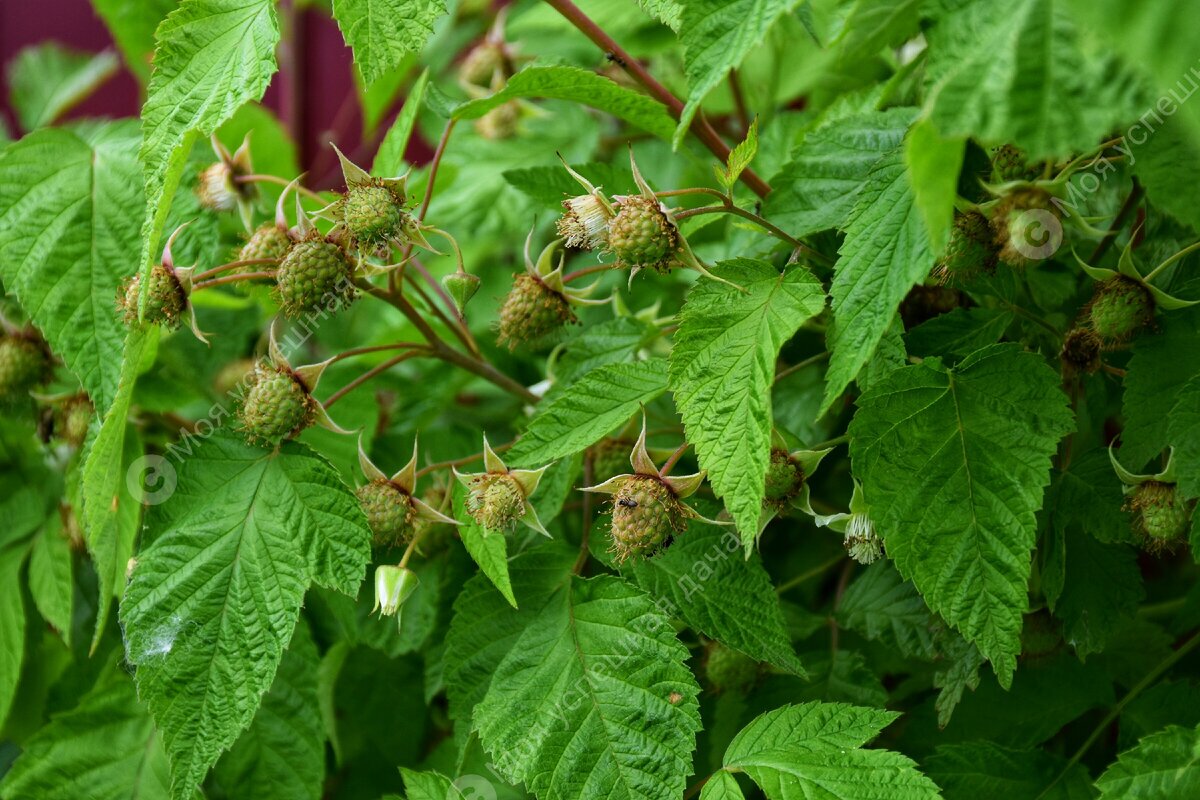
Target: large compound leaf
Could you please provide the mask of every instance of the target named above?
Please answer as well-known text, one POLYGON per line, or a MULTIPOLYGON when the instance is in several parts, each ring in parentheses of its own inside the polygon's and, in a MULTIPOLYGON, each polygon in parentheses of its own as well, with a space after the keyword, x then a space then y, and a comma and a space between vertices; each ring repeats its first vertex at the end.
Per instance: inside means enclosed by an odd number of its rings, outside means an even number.
POLYGON ((369 84, 398 66, 406 55, 420 51, 433 32, 433 24, 446 10, 445 0, 333 0, 333 13, 346 41, 354 51, 355 61, 365 82, 369 84))
POLYGON ((642 362, 610 364, 592 370, 541 407, 520 440, 511 450, 510 456, 514 463, 541 464, 581 451, 629 420, 641 408, 663 393, 667 387, 667 362, 662 358, 642 362))
POLYGON ((899 147, 913 115, 912 109, 897 108, 886 111, 873 111, 847 116, 836 116, 807 134, 780 173, 770 180, 773 190, 766 200, 764 212, 772 221, 795 236, 805 236, 827 229, 841 227, 853 209, 871 168, 880 158, 899 147))
POLYGON ((318 654, 306 624, 301 622, 280 664, 270 689, 264 696, 252 723, 214 768, 215 781, 229 800, 258 800, 269 797, 285 797, 291 800, 320 800, 324 780, 324 731, 318 710, 318 654))
POLYGON ((143 138, 140 151, 145 189, 146 212, 142 230, 141 271, 147 271, 157 252, 173 197, 183 173, 190 149, 197 136, 209 136, 247 100, 260 100, 276 68, 274 49, 280 38, 272 0, 184 0, 158 27, 153 72, 141 114, 143 138))
POLYGON ((113 305, 122 279, 137 266, 130 260, 139 245, 136 221, 141 212, 136 126, 129 121, 109 125, 37 131, 6 149, 0 157, 0 276, 53 348, 82 383, 101 413, 113 401, 120 371, 122 344, 125 332, 113 305))
MULTIPOLYGON (((740 651, 754 659, 803 676, 805 671, 794 651, 776 591, 758 553, 752 553, 749 559, 742 557, 739 537, 730 529, 692 520, 686 532, 675 538, 670 547, 653 558, 631 562, 625 568, 625 572, 655 597, 661 610, 681 619, 695 631, 740 651)), ((611 520, 603 517, 596 522, 598 527, 607 528, 611 520)), ((593 531, 593 541, 600 540, 599 531, 593 531)))
POLYGON ((1170 726, 1162 731, 1143 738, 1136 747, 1123 753, 1096 781, 1096 785, 1101 791, 1101 800, 1170 800, 1200 795, 1200 728, 1187 728, 1170 726))
POLYGON ((691 756, 700 722, 697 698, 700 689, 686 664, 687 650, 676 638, 669 620, 642 591, 611 575, 585 579, 570 575, 538 609, 522 607, 524 627, 498 667, 473 717, 482 741, 503 775, 523 783, 544 800, 563 800, 602 795, 613 800, 656 800, 682 795, 691 766, 691 756))
POLYGON ((682 140, 706 95, 761 42, 776 20, 793 9, 800 0, 689 0, 682 8, 679 25, 679 37, 684 49, 685 69, 688 81, 688 95, 675 136, 676 146, 682 140))
POLYGON ((779 349, 807 320, 824 310, 825 296, 820 281, 800 266, 781 273, 767 263, 748 259, 737 259, 720 263, 720 275, 745 290, 718 281, 702 280, 691 290, 682 312, 670 360, 670 384, 688 436, 716 494, 724 499, 747 549, 753 546, 762 509, 765 473, 769 462, 772 424, 771 391, 779 349))
POLYGON ((1146 331, 1135 340, 1123 384, 1122 409, 1125 422, 1119 453, 1121 464, 1137 473, 1171 443, 1169 426, 1181 394, 1189 381, 1200 373, 1200 363, 1193 357, 1200 349, 1200 308, 1189 308, 1159 315, 1157 332, 1146 331))
POLYGON ((1002 684, 1009 685, 1015 667, 1036 530, 1036 514, 1050 478, 1050 459, 1060 438, 1071 429, 1072 419, 1057 375, 1036 355, 1021 352, 1015 345, 993 345, 971 354, 952 371, 935 359, 896 370, 859 398, 859 409, 850 427, 852 462, 856 476, 862 481, 871 516, 901 574, 912 581, 933 610, 965 635, 991 662, 1002 684))
POLYGON ((989 144, 1014 143, 1034 158, 1060 157, 1093 147, 1118 124, 1142 113, 1129 75, 1114 68, 1111 59, 1090 58, 1081 53, 1077 32, 1060 0, 1018 0, 1006 3, 977 0, 961 4, 929 31, 929 87, 927 104, 932 122, 944 136, 973 136, 989 144))
POLYGON ((839 623, 871 640, 877 640, 907 658, 932 659, 936 653, 934 635, 938 620, 929 610, 911 583, 905 580, 887 560, 877 562, 869 567, 850 584, 837 606, 836 616, 839 623))
POLYGON ((110 662, 75 708, 57 715, 23 744, 23 752, 0 783, 0 794, 11 800, 40 800, 44 798, 87 798, 91 800, 167 800, 170 779, 168 762, 152 719, 138 700, 132 679, 120 665, 116 653, 109 653, 110 662))
POLYGON ((845 228, 845 240, 840 249, 831 291, 834 320, 832 332, 832 355, 827 375, 822 411, 828 409, 870 360, 895 316, 898 306, 912 287, 926 278, 934 264, 934 257, 924 219, 918 207, 903 155, 903 147, 898 147, 873 166, 845 228))
POLYGON ((757 783, 769 800, 801 800, 818 797, 833 800, 868 800, 885 797, 889 800, 919 800, 939 798, 937 787, 917 770, 913 761, 899 753, 861 748, 899 715, 893 712, 834 703, 811 702, 799 705, 787 705, 759 716, 737 734, 726 751, 723 761, 725 771, 743 771, 757 783))
POLYGON ((489 96, 465 103, 454 110, 454 118, 476 119, 506 102, 516 99, 534 97, 574 101, 611 114, 663 139, 669 139, 675 126, 663 106, 644 94, 619 85, 609 79, 589 70, 564 65, 544 66, 535 65, 526 68, 512 76, 501 90, 489 96))
POLYGON ((1182 493, 1189 498, 1200 498, 1200 376, 1194 376, 1179 392, 1179 398, 1169 418, 1168 429, 1171 444, 1175 449, 1175 457, 1177 465, 1177 478, 1182 493))
POLYGON ((1064 776, 1059 777, 1067 763, 1065 759, 1044 750, 1016 750, 985 740, 939 746, 933 755, 922 761, 926 774, 941 787, 945 800, 975 800, 992 797, 1014 800, 1085 800, 1093 796, 1087 771, 1082 765, 1072 763, 1064 776))
POLYGON ((129 661, 135 665, 139 692, 154 716, 172 760, 174 797, 189 795, 218 757, 249 724, 291 638, 306 589, 313 582, 350 594, 356 593, 370 555, 371 536, 357 501, 330 464, 301 445, 290 442, 273 452, 249 446, 233 434, 218 431, 178 465, 179 483, 169 501, 153 508, 146 522, 154 541, 140 553, 121 608, 129 661))

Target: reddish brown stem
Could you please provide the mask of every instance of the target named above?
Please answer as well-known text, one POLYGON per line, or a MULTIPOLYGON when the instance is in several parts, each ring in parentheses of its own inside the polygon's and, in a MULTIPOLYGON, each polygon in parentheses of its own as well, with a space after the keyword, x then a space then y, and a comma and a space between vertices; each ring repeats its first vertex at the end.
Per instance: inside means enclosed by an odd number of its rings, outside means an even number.
MULTIPOLYGON (((673 117, 680 119, 685 105, 661 84, 636 60, 570 0, 545 0, 549 4, 601 49, 607 53, 657 100, 667 107, 673 117)), ((727 162, 730 149, 701 114, 697 114, 691 122, 690 131, 723 163, 727 162)), ((766 197, 771 191, 770 185, 750 169, 745 169, 739 179, 760 197, 766 197)))
POLYGON ((278 259, 246 259, 223 264, 197 274, 192 275, 192 279, 193 283, 198 283, 204 280, 227 270, 246 266, 269 265, 273 265, 278 264, 278 259))
POLYGON ((376 366, 360 375, 330 396, 322 405, 327 409, 351 391, 394 366, 406 360, 428 353, 428 348, 423 347, 418 350, 410 350, 376 366))
POLYGON ((193 292, 220 285, 255 279, 269 279, 274 278, 275 272, 252 272, 224 276, 193 284, 193 292))

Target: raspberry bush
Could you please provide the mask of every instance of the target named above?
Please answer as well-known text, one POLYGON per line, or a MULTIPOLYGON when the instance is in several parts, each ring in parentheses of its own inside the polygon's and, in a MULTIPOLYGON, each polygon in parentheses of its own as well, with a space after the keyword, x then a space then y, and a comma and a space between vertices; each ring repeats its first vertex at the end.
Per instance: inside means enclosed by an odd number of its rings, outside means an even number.
POLYGON ((193 0, 93 4, 120 50, 91 56, 45 42, 7 65, 10 122, 0 129, 0 799, 494 800, 1191 798, 1200 795, 1200 513, 1200 64, 1189 46, 1200 5, 1071 0, 614 0, 510 2, 193 0), (303 113, 277 114, 272 102, 326 67, 305 57, 301 22, 338 26, 354 57, 355 89, 315 155, 303 113), (71 108, 122 64, 143 86, 140 119, 84 118, 71 108))

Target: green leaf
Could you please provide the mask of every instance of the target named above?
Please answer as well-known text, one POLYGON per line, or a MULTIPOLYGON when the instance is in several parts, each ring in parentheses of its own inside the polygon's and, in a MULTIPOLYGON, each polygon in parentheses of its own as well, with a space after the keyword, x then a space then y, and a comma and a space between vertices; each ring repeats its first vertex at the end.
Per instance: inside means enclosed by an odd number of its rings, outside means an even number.
POLYGON ((879 561, 869 567, 850 584, 837 607, 836 615, 839 623, 873 641, 878 641, 908 658, 932 659, 935 655, 933 631, 938 619, 930 612, 914 587, 888 561, 879 561))
POLYGON ((1177 464, 1177 476, 1179 487, 1185 497, 1194 498, 1200 497, 1200 375, 1196 375, 1179 392, 1177 403, 1168 418, 1168 434, 1172 445, 1175 449, 1173 463, 1177 464))
POLYGON ((1125 421, 1119 454, 1122 465, 1136 473, 1170 444, 1169 421, 1184 388, 1191 379, 1200 373, 1200 364, 1192 356, 1200 350, 1200 309, 1190 308, 1159 315, 1157 333, 1145 332, 1136 339, 1123 383, 1122 410, 1125 421))
POLYGON ((473 717, 481 739, 503 776, 521 781, 544 800, 568 800, 601 792, 614 800, 657 800, 683 793, 700 722, 695 678, 686 666, 687 650, 675 637, 670 622, 644 593, 612 575, 583 579, 571 576, 548 597, 542 608, 523 608, 525 626, 499 666, 473 717))
POLYGON ((103 19, 121 52, 127 67, 143 82, 149 78, 155 42, 155 31, 160 22, 177 6, 176 0, 142 0, 132 3, 127 0, 92 0, 91 4, 97 15, 103 19))
POLYGON ((1016 316, 1008 309, 979 306, 968 308, 955 308, 944 314, 940 314, 908 331, 904 337, 909 353, 919 356, 934 355, 955 358, 965 356, 976 350, 999 341, 1016 316))
POLYGON ((355 62, 365 82, 370 84, 397 66, 407 54, 420 52, 433 32, 433 25, 446 10, 445 0, 333 0, 333 14, 347 43, 354 51, 355 62))
POLYGON ((514 557, 509 568, 515 593, 523 607, 520 611, 507 603, 486 575, 476 575, 467 582, 455 601, 446 640, 444 660, 444 677, 451 716, 460 723, 455 730, 465 736, 470 728, 470 715, 489 689, 496 669, 516 643, 528 624, 528 619, 568 578, 577 554, 560 541, 550 541, 529 549, 514 557))
POLYGON ((933 686, 940 690, 935 701, 935 708, 939 728, 945 728, 949 723, 956 708, 962 700, 967 689, 974 691, 978 688, 980 681, 979 669, 985 662, 977 647, 949 629, 945 629, 945 633, 940 637, 939 648, 942 652, 943 669, 934 673, 933 686))
POLYGON ((717 177, 728 193, 741 174, 753 160, 757 152, 758 146, 758 118, 756 117, 751 123, 744 140, 734 147, 729 153, 725 169, 714 166, 717 177))
POLYGON ((935 263, 929 236, 903 161, 903 148, 898 148, 874 164, 845 227, 845 240, 840 249, 831 291, 834 315, 832 352, 822 410, 829 409, 872 356, 892 321, 900 303, 912 287, 926 278, 935 263))
POLYGON ((510 452, 511 461, 530 464, 547 462, 581 451, 629 420, 643 406, 649 403, 667 389, 667 362, 662 358, 642 362, 610 364, 594 369, 564 390, 538 411, 524 434, 510 452))
POLYGON ((861 748, 899 715, 893 712, 840 704, 811 702, 798 705, 787 705, 759 716, 743 729, 728 747, 723 762, 725 770, 743 771, 757 783, 769 800, 798 800, 815 797, 843 800, 866 800, 885 796, 890 800, 913 800, 938 797, 937 787, 917 770, 913 761, 903 755, 883 750, 870 750, 861 748))
POLYGON ((63 638, 65 643, 70 644, 73 596, 74 592, 72 554, 64 533, 60 514, 50 513, 45 524, 35 537, 30 552, 28 580, 30 593, 40 614, 63 638))
MULTIPOLYGON (((757 661, 766 662, 803 677, 805 671, 793 649, 776 591, 757 552, 748 559, 742 557, 739 537, 728 529, 692 520, 686 532, 675 539, 671 546, 657 556, 627 565, 624 570, 637 584, 657 598, 660 610, 680 618, 695 631, 742 652, 757 661)), ((610 520, 601 517, 596 524, 607 529, 610 520)))
POLYGON ((508 569, 508 553, 507 536, 501 533, 486 534, 473 517, 466 513, 465 502, 467 489, 456 482, 453 499, 455 518, 460 520, 459 534, 465 548, 482 571, 510 604, 516 609, 517 601, 514 595, 508 569))
POLYGON ((679 37, 684 49, 684 59, 689 91, 674 137, 676 148, 686 134, 705 96, 722 81, 730 70, 737 67, 756 45, 760 43, 776 20, 793 9, 801 0, 689 0, 683 7, 679 25, 679 37))
POLYGON ((1137 563, 1138 551, 1129 545, 1102 543, 1077 525, 1070 525, 1061 533, 1065 568, 1063 589, 1054 606, 1054 612, 1063 622, 1063 636, 1081 658, 1103 651, 1111 635, 1123 618, 1135 612, 1144 594, 1141 573, 1137 563))
POLYGON ((705 783, 700 795, 700 800, 744 800, 744 794, 739 786, 735 777, 730 773, 722 770, 716 773, 705 783))
POLYGON ((663 106, 642 93, 623 87, 592 71, 570 66, 546 66, 532 65, 512 76, 501 90, 487 97, 470 101, 455 108, 452 116, 457 119, 475 119, 510 100, 533 97, 574 101, 613 115, 659 138, 670 139, 675 125, 663 106))
POLYGON ((79 379, 102 414, 113 400, 121 366, 120 356, 125 330, 113 307, 122 278, 135 270, 129 256, 138 248, 136 221, 141 209, 135 124, 128 121, 106 125, 37 131, 6 149, 0 157, 0 277, 9 291, 14 293, 54 350, 79 379))
POLYGON ((839 35, 830 45, 837 50, 838 63, 853 64, 876 55, 885 47, 901 44, 918 30, 919 0, 856 0, 848 9, 839 35))
POLYGON ((1096 786, 1101 792, 1101 800, 1165 800, 1196 796, 1200 791, 1200 728, 1190 729, 1170 725, 1162 731, 1143 738, 1136 747, 1121 754, 1096 781, 1096 786))
POLYGON ((605 365, 633 360, 637 352, 655 339, 660 331, 654 325, 632 317, 618 317, 589 327, 578 336, 566 342, 558 353, 553 370, 555 382, 545 399, 552 400, 578 380, 594 370, 605 365))
POLYGON ((1124 500, 1120 482, 1114 471, 1106 448, 1094 448, 1073 458, 1067 471, 1057 473, 1047 493, 1044 514, 1053 529, 1060 532, 1072 524, 1077 524, 1094 538, 1102 542, 1130 541, 1130 528, 1128 519, 1120 511, 1124 500))
POLYGON ((158 328, 131 330, 127 337, 116 396, 87 454, 82 473, 82 517, 85 538, 97 575, 99 594, 96 626, 92 646, 94 652, 105 629, 113 600, 123 597, 128 562, 132 555, 141 517, 142 487, 155 492, 172 489, 176 475, 174 467, 167 459, 143 460, 142 446, 136 431, 127 424, 133 390, 144 358, 148 353, 153 354, 159 335, 158 328))
MULTIPOLYGON (((1117 0, 1070 0, 1069 4, 1083 27, 1104 37, 1105 43, 1122 55, 1127 63, 1150 74, 1159 92, 1158 97, 1170 97, 1174 102, 1166 107, 1184 109, 1183 117, 1191 127, 1191 141, 1200 145, 1200 112, 1195 103, 1185 102, 1195 93, 1197 73, 1195 51, 1178 32, 1182 30, 1193 30, 1200 26, 1200 8, 1188 0, 1164 0, 1151 6, 1127 3, 1117 0)), ((1138 112, 1147 129, 1157 135, 1155 124, 1161 117, 1148 104, 1138 112)))
POLYGON ((1056 780, 1067 764, 1066 760, 1044 750, 1016 750, 985 741, 941 745, 923 764, 927 775, 939 785, 946 800, 974 800, 992 797, 1012 800, 1086 800, 1092 796, 1089 777, 1085 768, 1078 764, 1072 764, 1063 778, 1056 780))
POLYGON ((900 573, 913 582, 931 608, 975 644, 991 662, 1003 686, 1010 683, 1020 645, 1020 633, 1036 532, 1036 514, 1049 479, 1050 461, 1059 439, 1072 428, 1072 418, 1058 377, 1039 356, 1025 353, 1013 345, 992 345, 969 356, 953 371, 935 359, 897 370, 859 398, 859 409, 849 428, 854 472, 862 482, 871 517, 900 573))
POLYGON ((22 596, 21 568, 27 551, 24 542, 12 542, 0 547, 0 727, 4 724, 12 707, 21 674, 22 663, 24 659, 26 618, 22 596))
POLYGON ((670 384, 688 436, 717 496, 723 498, 749 551, 758 535, 773 420, 770 394, 779 350, 807 320, 823 311, 826 296, 820 282, 804 268, 795 267, 782 274, 765 262, 737 258, 718 265, 722 277, 745 289, 706 279, 694 285, 683 308, 670 359, 670 384))
POLYGON ((167 759, 151 718, 137 699, 133 682, 114 654, 94 685, 73 709, 57 715, 23 745, 23 752, 0 783, 0 793, 11 800, 40 800, 44 798, 86 797, 90 800, 164 800, 168 799, 169 771, 167 759))
POLYGON ((356 499, 327 462, 301 445, 289 442, 273 453, 248 445, 233 433, 217 432, 178 466, 179 483, 169 501, 151 508, 146 526, 155 538, 140 554, 120 609, 129 659, 135 666, 139 692, 150 708, 172 760, 174 796, 186 796, 200 783, 209 767, 249 724, 263 694, 270 685, 296 623, 305 592, 312 582, 355 595, 370 555, 371 535, 356 499))
POLYGON ((418 772, 401 767, 400 771, 403 778, 408 800, 463 800, 464 796, 450 779, 437 772, 418 772))
POLYGON ((429 71, 425 69, 409 90, 401 110, 379 146, 373 164, 373 173, 382 176, 398 176, 404 172, 404 157, 416 123, 417 117, 422 105, 426 86, 428 85, 429 71))
POLYGON ((1189 127, 1189 120, 1182 117, 1171 117, 1158 126, 1152 121, 1157 114, 1148 107, 1145 116, 1147 129, 1153 128, 1153 135, 1146 134, 1139 126, 1131 127, 1119 146, 1129 154, 1130 167, 1145 187, 1146 195, 1154 206, 1195 230, 1200 230, 1200 190, 1191 171, 1177 169, 1181 159, 1191 163, 1200 158, 1200 121, 1195 129, 1189 127), (1134 143, 1133 137, 1142 138, 1142 144, 1134 143))
POLYGON ((118 67, 116 54, 109 50, 94 54, 71 51, 53 42, 23 49, 9 66, 9 78, 11 89, 11 101, 22 129, 28 132, 53 123, 115 73, 118 67))
POLYGON ((139 155, 143 165, 146 211, 142 228, 141 271, 146 273, 158 255, 160 239, 191 148, 197 136, 210 136, 247 100, 260 100, 276 68, 275 49, 280 37, 272 0, 183 0, 158 27, 154 67, 141 113, 143 138, 139 155))
POLYGON ((900 146, 913 115, 913 109, 896 108, 885 111, 873 111, 846 116, 836 114, 808 134, 792 154, 791 159, 771 181, 773 190, 766 200, 764 214, 794 236, 804 236, 824 230, 841 227, 854 208, 872 165, 900 146))
POLYGON ((680 0, 637 0, 639 5, 650 15, 674 31, 678 31, 680 20, 683 10, 680 0))
POLYGON ((940 253, 944 251, 952 227, 958 193, 958 179, 964 158, 966 142, 964 138, 942 138, 927 118, 911 126, 906 138, 904 157, 908 169, 916 206, 921 213, 933 252, 940 253))
POLYGON ((223 755, 214 768, 214 780, 228 800, 258 800, 269 797, 285 797, 291 800, 317 800, 322 797, 324 777, 324 730, 318 710, 317 686, 318 654, 306 624, 301 621, 280 664, 270 689, 264 696, 251 724, 228 752, 223 755))
POLYGON ((1017 0, 1011 3, 967 2, 945 16, 928 32, 929 46, 927 109, 931 120, 943 136, 974 137, 990 145, 1012 142, 1032 158, 1061 157, 1090 149, 1114 128, 1142 113, 1132 76, 1115 68, 1111 58, 1088 57, 1081 50, 1078 33, 1061 0, 1017 0))

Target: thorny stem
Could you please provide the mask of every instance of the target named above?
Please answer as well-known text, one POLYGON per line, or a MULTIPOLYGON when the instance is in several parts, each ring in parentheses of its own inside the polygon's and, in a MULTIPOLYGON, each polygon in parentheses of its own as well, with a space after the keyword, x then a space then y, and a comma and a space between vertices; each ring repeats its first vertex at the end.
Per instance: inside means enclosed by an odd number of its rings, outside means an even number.
MULTIPOLYGON (((582 527, 580 551, 572 570, 572 574, 581 575, 589 557, 589 543, 592 520, 592 504, 593 496, 591 492, 584 492, 582 504, 582 527)), ((585 458, 583 468, 584 486, 591 486, 594 478, 593 471, 593 460, 590 455, 585 458)))
MULTIPOLYGON (((267 174, 252 174, 248 175, 235 176, 234 181, 241 183, 245 183, 262 182, 271 183, 286 187, 291 182, 281 177, 267 174)), ((328 200, 318 193, 305 187, 297 182, 295 190, 311 199, 322 204, 327 204, 328 200)))
POLYGON ((230 269, 248 266, 269 265, 273 265, 278 264, 278 259, 249 259, 230 262, 217 266, 194 275, 192 277, 193 282, 199 282, 230 269))
POLYGON ((1090 256, 1088 264, 1095 265, 1111 246, 1120 230, 1124 227, 1129 217, 1136 209, 1145 193, 1144 188, 1135 176, 1133 180, 1132 188, 1130 193, 1110 225, 1109 229, 1090 256))
POLYGON ((1143 278, 1144 282, 1149 283, 1152 279, 1169 266, 1174 263, 1200 248, 1200 242, 1197 242, 1176 253, 1165 260, 1143 278))
POLYGON ((715 213, 728 213, 737 215, 753 222, 763 228, 772 235, 799 250, 809 257, 831 267, 835 262, 828 257, 795 238, 764 218, 754 213, 736 206, 729 198, 724 198, 725 202, 723 206, 707 206, 675 212, 674 216, 678 221, 689 217, 715 213))
POLYGON ((1120 715, 1127 705, 1153 684, 1174 665, 1200 644, 1200 630, 1197 630, 1182 644, 1165 658, 1149 672, 1118 702, 1095 728, 1063 768, 1038 796, 1037 800, 1043 797, 1063 779, 1066 775, 1082 758, 1108 728, 1120 715))
POLYGON ((243 281, 257 279, 269 279, 275 276, 274 272, 267 271, 259 272, 241 273, 233 275, 228 275, 193 284, 192 291, 195 292, 211 287, 243 281))
POLYGON ((330 396, 323 404, 326 410, 351 391, 394 366, 402 362, 415 357, 428 354, 428 348, 424 346, 417 346, 372 368, 360 375, 330 396))
POLYGON ((531 404, 536 404, 540 398, 524 386, 500 372, 489 363, 463 353, 447 345, 402 295, 386 291, 360 278, 354 282, 359 289, 395 307, 414 325, 429 344, 429 355, 456 365, 485 379, 498 387, 531 404))
MULTIPOLYGON (((652 97, 667 107, 672 116, 679 120, 685 105, 660 83, 636 60, 570 0, 546 0, 547 4, 556 10, 601 49, 607 53, 639 83, 644 87, 652 97)), ((727 162, 730 149, 700 113, 691 121, 690 130, 723 164, 727 162)), ((770 185, 750 169, 745 169, 739 179, 760 197, 766 197, 771 191, 770 185)))
MULTIPOLYGON (((431 472, 441 469, 466 465, 483 459, 484 454, 481 452, 457 459, 435 463, 422 468, 415 473, 415 476, 419 478, 431 472)), ((514 442, 509 442, 499 445, 492 446, 492 450, 497 453, 503 452, 513 446, 514 442)))
POLYGON ((815 355, 805 359, 776 373, 775 383, 807 367, 820 362, 830 357, 830 353, 827 351, 815 355))
POLYGON ((660 470, 660 475, 665 478, 677 463, 689 446, 689 444, 685 441, 670 455, 660 470))
POLYGON ((815 567, 793 578, 778 586, 776 590, 777 594, 781 594, 806 582, 809 580, 822 574, 832 567, 842 562, 847 556, 842 553, 815 567))

